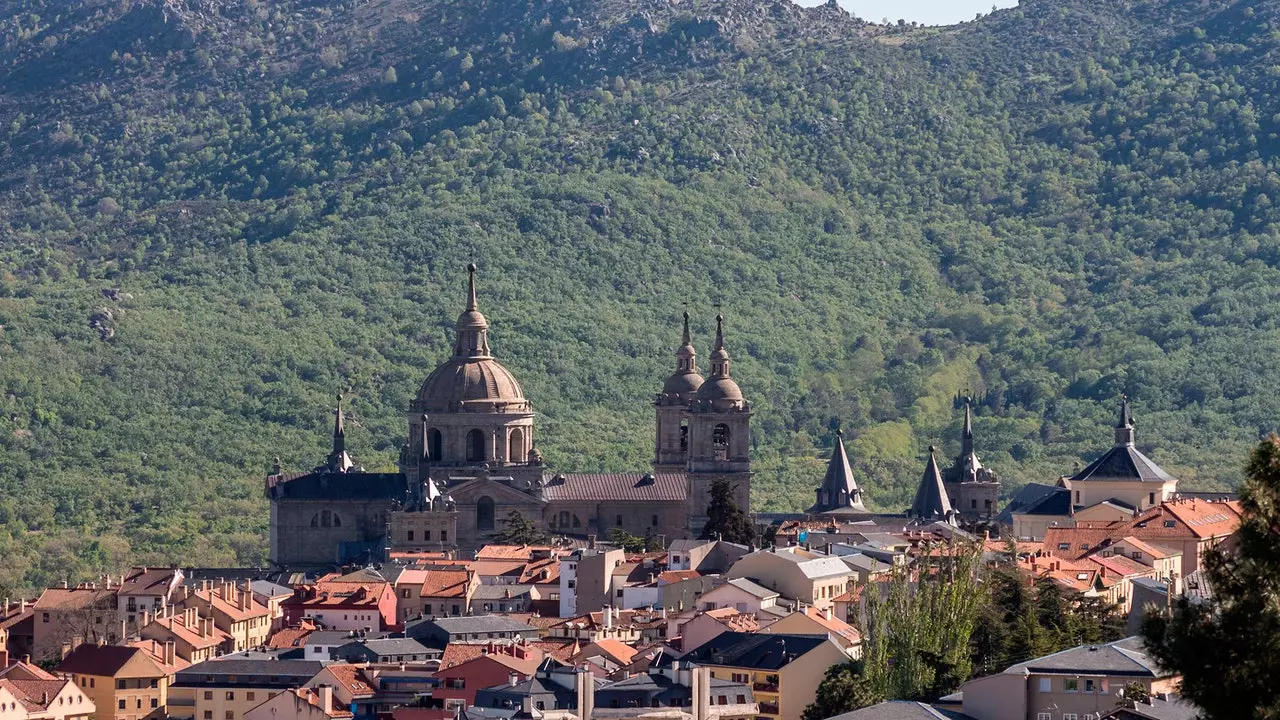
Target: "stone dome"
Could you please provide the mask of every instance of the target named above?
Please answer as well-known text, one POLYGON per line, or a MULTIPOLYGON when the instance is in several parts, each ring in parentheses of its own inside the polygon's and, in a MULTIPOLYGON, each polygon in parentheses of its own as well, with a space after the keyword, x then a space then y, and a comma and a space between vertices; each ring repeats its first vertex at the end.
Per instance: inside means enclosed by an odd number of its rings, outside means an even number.
POLYGON ((696 399, 702 401, 719 401, 723 400, 734 401, 743 401, 743 395, 739 386, 732 378, 725 376, 711 378, 702 383, 697 392, 696 399))
POLYGON ((662 391, 664 395, 679 395, 688 400, 697 392, 704 383, 704 378, 695 371, 673 373, 665 382, 662 391))
POLYGON ((528 402, 519 383, 507 369, 491 358, 463 358, 455 357, 435 369, 424 381, 417 395, 417 406, 424 412, 447 412, 469 409, 491 411, 504 409, 514 412, 528 412, 528 402))

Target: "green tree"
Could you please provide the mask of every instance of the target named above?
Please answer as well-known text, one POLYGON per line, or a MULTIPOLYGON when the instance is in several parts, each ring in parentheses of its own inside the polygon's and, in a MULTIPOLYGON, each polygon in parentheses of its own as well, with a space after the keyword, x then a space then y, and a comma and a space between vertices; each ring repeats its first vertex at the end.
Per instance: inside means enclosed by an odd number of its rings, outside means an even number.
POLYGON ((1213 548, 1205 554, 1203 564, 1212 596, 1206 603, 1193 603, 1184 597, 1178 601, 1170 617, 1167 613, 1148 613, 1141 628, 1148 649, 1162 666, 1181 676, 1181 694, 1200 709, 1205 720, 1273 720, 1280 717, 1280 516, 1280 438, 1273 434, 1256 447, 1248 464, 1246 480, 1241 491, 1242 516, 1235 549, 1213 548))
POLYGON ((749 518, 737 504, 734 498, 734 487, 728 479, 720 478, 713 481, 708 509, 708 521, 701 535, 702 539, 720 539, 731 543, 748 544, 755 541, 755 531, 749 518))
POLYGON ((630 533, 621 528, 615 527, 610 531, 609 540, 610 543, 628 552, 641 552, 647 550, 647 545, 646 538, 640 537, 630 533))
POLYGON ((802 720, 821 720, 875 704, 883 700, 863 678, 863 665, 860 660, 831 666, 817 689, 815 701, 807 706, 803 712, 802 720))
POLYGON ((503 529, 491 536, 496 543, 507 545, 542 545, 550 542, 550 536, 531 521, 526 518, 516 509, 511 509, 502 522, 503 529))
POLYGON ((395 85, 398 81, 398 75, 394 66, 387 67, 382 75, 382 81, 384 85, 395 85))

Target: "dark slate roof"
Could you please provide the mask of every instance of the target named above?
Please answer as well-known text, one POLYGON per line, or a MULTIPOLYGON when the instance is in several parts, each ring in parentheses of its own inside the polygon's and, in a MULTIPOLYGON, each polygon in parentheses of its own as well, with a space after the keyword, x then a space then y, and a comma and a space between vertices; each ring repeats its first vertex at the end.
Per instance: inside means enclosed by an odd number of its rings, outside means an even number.
POLYGON ((1013 521, 1012 514, 1016 512, 1027 512, 1023 509, 1039 502, 1047 496, 1061 493, 1066 499, 1066 503, 1070 506, 1070 493, 1066 488, 1040 483, 1032 482, 1022 487, 1008 503, 997 517, 997 521, 1006 525, 1012 525, 1013 521))
POLYGON ((404 655, 440 655, 440 650, 427 647, 416 640, 409 638, 382 638, 360 641, 353 641, 336 649, 335 652, 340 655, 347 651, 365 647, 373 654, 381 656, 404 655))
POLYGON ((293 589, 265 580, 253 580, 250 585, 252 592, 269 597, 291 596, 293 593, 293 589))
POLYGON ((341 472, 317 471, 308 473, 285 473, 268 477, 267 485, 268 496, 273 499, 319 499, 340 500, 363 499, 400 499, 405 497, 407 486, 406 476, 400 473, 341 472))
POLYGON ((842 439, 842 433, 837 431, 833 451, 828 463, 825 475, 820 488, 828 499, 825 503, 816 503, 807 511, 814 513, 867 513, 862 500, 862 494, 854 477, 842 439), (838 501, 842 493, 845 498, 844 503, 838 501))
POLYGON ((1117 444, 1088 466, 1070 478, 1074 482, 1087 482, 1093 480, 1137 480, 1144 482, 1162 483, 1174 480, 1171 476, 1139 451, 1131 444, 1117 444))
POLYGON ((278 678, 294 687, 313 677, 325 666, 320 661, 295 660, 227 659, 213 659, 189 667, 175 674, 175 684, 188 686, 204 684, 208 676, 218 676, 217 684, 225 684, 226 676, 236 676, 239 680, 260 682, 267 678, 278 678))
POLYGON ((482 615, 476 616, 442 617, 428 621, 451 635, 459 634, 506 632, 534 632, 536 628, 501 615, 482 615))
POLYGON ((1183 594, 1193 603, 1197 604, 1206 602, 1213 597, 1212 587, 1208 584, 1208 576, 1201 567, 1193 572, 1186 575, 1183 580, 1183 594))
POLYGON ((950 516, 953 511, 940 474, 933 448, 930 448, 930 455, 913 503, 910 512, 913 517, 919 518, 945 520, 950 516))
POLYGON ((701 664, 710 664, 750 668, 757 670, 776 670, 796 658, 804 655, 828 641, 827 635, 763 634, 730 631, 722 633, 683 656, 680 660, 701 664))
POLYGON ((387 631, 370 631, 364 634, 364 637, 353 636, 353 631, 345 630, 316 630, 306 635, 302 640, 302 645, 335 646, 340 646, 350 643, 385 638, 391 634, 387 631))
POLYGON ((963 720, 969 717, 961 713, 934 708, 926 704, 912 701, 889 701, 832 717, 828 720, 963 720))
POLYGON ((687 496, 686 476, 682 473, 581 473, 566 475, 562 474, 547 478, 544 487, 544 498, 549 501, 684 501, 687 496))
POLYGON ((1117 710, 1112 714, 1108 714, 1106 718, 1115 718, 1119 720, 1127 720, 1140 718, 1146 720, 1195 720, 1198 716, 1198 709, 1190 703, 1177 696, 1171 696, 1168 700, 1157 697, 1151 697, 1147 703, 1137 703, 1134 708, 1126 708, 1117 710))
MULTIPOLYGON (((630 678, 607 684, 597 689, 597 704, 602 696, 607 700, 610 691, 627 692, 640 692, 654 694, 666 691, 673 688, 688 689, 691 693, 691 688, 680 684, 663 673, 643 673, 630 678)), ((724 679, 710 678, 710 688, 728 695, 741 694, 753 699, 752 686, 724 679)))
POLYGON ((1003 672, 1008 673, 1021 673, 1025 671, 1044 674, 1101 674, 1153 678, 1164 678, 1168 674, 1159 669, 1152 658, 1147 656, 1140 637, 1132 636, 1115 642, 1098 645, 1083 645, 1014 665, 1003 672))

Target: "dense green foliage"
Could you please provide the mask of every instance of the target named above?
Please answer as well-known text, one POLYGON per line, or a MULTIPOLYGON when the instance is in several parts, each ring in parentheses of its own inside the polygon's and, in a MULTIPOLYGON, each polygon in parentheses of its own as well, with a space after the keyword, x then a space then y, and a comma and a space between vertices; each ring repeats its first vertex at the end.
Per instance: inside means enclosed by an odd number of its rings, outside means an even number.
POLYGON ((870 688, 864 673, 864 664, 860 661, 852 661, 847 663, 830 666, 816 691, 814 703, 807 705, 802 715, 802 720, 823 720, 881 702, 883 698, 870 688))
POLYGON ((710 489, 706 523, 701 534, 701 538, 718 540, 746 545, 753 544, 756 540, 756 531, 750 519, 735 500, 735 486, 726 477, 714 480, 710 489))
POLYGON ((1001 564, 992 568, 984 577, 983 601, 968 643, 975 676, 983 676, 1002 671, 1014 664, 1080 645, 1115 641, 1125 636, 1125 618, 1102 598, 1073 596, 1048 577, 1039 577, 1032 583, 1011 564, 1001 564))
POLYGON ((782 0, 696 0, 662 5, 621 0, 240 0, 13 0, 0 9, 0 549, 0 588, 24 587, 141 562, 256 563, 265 560, 263 475, 277 454, 288 468, 310 467, 323 456, 328 400, 338 388, 354 394, 348 447, 367 468, 390 467, 404 438, 403 410, 416 385, 447 352, 467 257, 476 257, 495 352, 515 371, 539 412, 538 443, 555 469, 639 469, 651 459, 651 397, 671 368, 681 305, 689 303, 705 355, 713 303, 723 302, 735 372, 754 407, 754 506, 794 511, 809 505, 833 426, 842 425, 869 501, 886 510, 906 507, 928 444, 954 449, 958 423, 951 398, 968 387, 983 400, 976 422, 980 451, 1013 488, 1029 480, 1050 480, 1107 446, 1113 398, 1124 389, 1136 402, 1142 448, 1190 485, 1216 489, 1236 483, 1240 451, 1276 425, 1280 402, 1266 371, 1280 347, 1277 9, 1274 0, 1035 0, 952 29, 877 28, 828 7, 802 10, 782 0))
POLYGON ((1241 495, 1242 522, 1232 546, 1218 546, 1204 554, 1204 572, 1212 596, 1204 603, 1194 603, 1185 597, 1180 598, 1172 613, 1147 613, 1142 630, 1148 649, 1161 665, 1181 676, 1180 694, 1198 707, 1204 720, 1273 720, 1280 717, 1280 542, 1280 438, 1273 435, 1259 444, 1251 457, 1241 495))

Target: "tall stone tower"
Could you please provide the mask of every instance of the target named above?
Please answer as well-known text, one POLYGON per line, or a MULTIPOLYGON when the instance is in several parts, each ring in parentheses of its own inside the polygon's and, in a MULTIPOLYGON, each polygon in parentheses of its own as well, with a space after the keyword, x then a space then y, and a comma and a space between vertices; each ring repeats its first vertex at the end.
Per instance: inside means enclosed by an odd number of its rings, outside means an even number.
POLYGON ((488 322, 477 306, 476 266, 470 264, 466 307, 458 318, 453 355, 425 379, 407 413, 409 436, 401 458, 401 469, 408 477, 410 488, 421 487, 432 471, 439 469, 444 473, 472 468, 505 475, 517 474, 533 465, 533 411, 515 377, 491 355, 488 339, 488 322))
POLYGON ((717 326, 709 376, 698 388, 695 396, 688 408, 688 474, 691 532, 699 533, 706 522, 711 486, 718 479, 726 477, 735 488, 735 500, 744 512, 749 512, 750 490, 749 429, 751 412, 739 387, 730 374, 730 358, 724 342, 724 315, 716 315, 717 326))
POLYGON ((655 399, 656 425, 655 457, 652 464, 655 472, 682 472, 686 470, 689 457, 689 409, 704 381, 697 368, 696 353, 691 341, 689 313, 683 313, 684 326, 681 346, 676 350, 676 370, 665 382, 662 391, 655 399))

